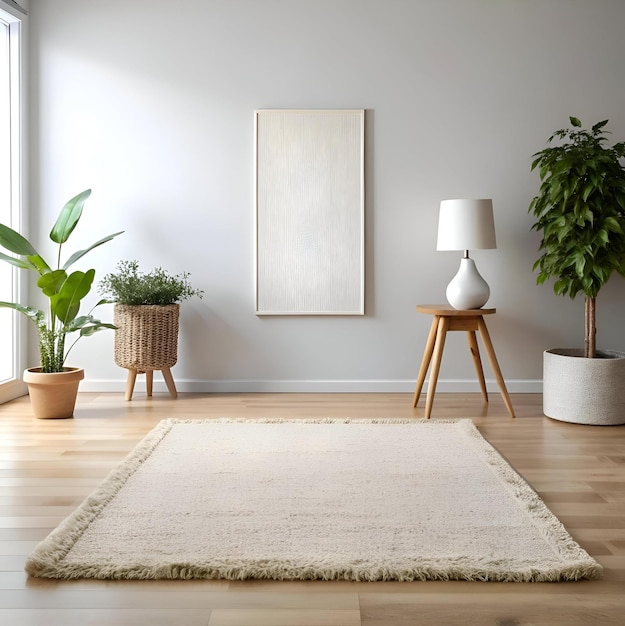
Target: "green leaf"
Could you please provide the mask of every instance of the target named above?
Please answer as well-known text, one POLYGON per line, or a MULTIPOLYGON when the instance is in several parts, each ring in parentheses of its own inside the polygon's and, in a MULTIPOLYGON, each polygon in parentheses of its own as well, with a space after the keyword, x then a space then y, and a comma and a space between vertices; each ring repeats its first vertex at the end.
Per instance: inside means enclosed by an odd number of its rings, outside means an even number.
MULTIPOLYGON (((597 233, 597 238, 601 243, 602 245, 606 245, 609 241, 609 237, 608 232, 604 229, 600 229, 597 233)), ((598 266, 596 269, 599 270, 598 266)))
POLYGON ((542 158, 543 157, 539 156, 537 158, 532 161, 531 167, 530 171, 534 171, 534 170, 541 162, 542 158))
POLYGON ((584 187, 582 194, 582 199, 585 203, 586 202, 591 194, 595 191, 595 186, 590 182, 588 182, 584 187))
POLYGON ((38 255, 30 256, 26 257, 27 261, 31 263, 36 270, 41 274, 44 274, 51 271, 50 267, 44 259, 38 255))
POLYGON ((0 301, 0 307, 11 308, 25 315, 30 319, 36 324, 40 326, 44 323, 45 313, 41 310, 34 307, 22 305, 17 303, 12 303, 0 301))
POLYGON ((614 217, 608 216, 610 217, 606 217, 603 223, 604 227, 608 230, 615 233, 622 234, 623 230, 619 221, 614 217))
POLYGON ((4 224, 0 224, 0 245, 9 251, 22 256, 37 256, 38 252, 34 248, 27 239, 17 232, 4 224))
POLYGON ((607 125, 609 120, 604 120, 600 122, 599 122, 592 126, 592 131, 595 133, 599 131, 602 128, 607 125))
POLYGON ((565 295, 567 292, 569 281, 565 279, 559 279, 561 280, 557 280, 554 284, 554 292, 558 295, 565 295))
POLYGON ((91 194, 91 190, 87 189, 68 201, 61 211, 50 233, 50 239, 58 244, 62 244, 66 242, 77 224, 81 216, 84 204, 87 199, 91 194))
POLYGON ((98 241, 87 248, 83 250, 78 251, 71 255, 64 265, 62 269, 66 269, 72 265, 76 261, 93 249, 111 240, 117 236, 123 233, 125 231, 120 231, 110 235, 98 241))
POLYGON ((80 337, 86 336, 90 336, 97 332, 108 329, 116 330, 114 329, 118 328, 113 324, 94 321, 93 325, 83 327, 80 332, 80 337))
POLYGON ((81 299, 85 297, 89 292, 94 279, 95 273, 95 269, 91 269, 86 272, 77 271, 70 274, 60 289, 59 293, 50 297, 51 312, 66 325, 70 323, 76 316, 79 312, 81 299))
POLYGON ((42 273, 49 271, 50 269, 48 265, 25 237, 4 224, 0 224, 0 246, 13 253, 26 258, 19 259, 0 253, 0 259, 22 269, 36 270, 42 273))
POLYGON ((37 285, 46 296, 50 297, 60 292, 62 286, 67 279, 67 273, 63 270, 55 270, 41 276, 37 281, 37 285))
POLYGON ((86 315, 77 317, 65 326, 67 332, 73 332, 79 330, 81 331, 80 336, 88 336, 100 330, 109 329, 116 329, 115 325, 108 323, 104 323, 96 319, 91 315, 86 315))
POLYGON ((571 116, 569 118, 571 124, 575 127, 580 127, 582 126, 581 122, 578 118, 571 116))
POLYGON ((0 259, 22 269, 35 270, 37 269, 35 265, 27 259, 25 260, 17 257, 13 257, 0 253, 0 259))

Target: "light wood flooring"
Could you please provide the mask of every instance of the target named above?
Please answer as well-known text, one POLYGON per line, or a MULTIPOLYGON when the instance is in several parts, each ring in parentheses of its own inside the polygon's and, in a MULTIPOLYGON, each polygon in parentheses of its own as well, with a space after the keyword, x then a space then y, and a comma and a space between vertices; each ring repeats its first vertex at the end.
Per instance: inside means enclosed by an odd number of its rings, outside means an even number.
POLYGON ((422 417, 424 399, 412 410, 412 394, 180 394, 176 401, 161 393, 148 399, 138 386, 132 402, 125 402, 123 394, 80 394, 74 419, 58 421, 33 419, 27 397, 0 406, 0 625, 5 626, 141 626, 145 625, 206 626, 403 626, 412 625, 435 626, 572 626, 625 625, 625 427, 589 427, 558 422, 542 417, 540 394, 512 394, 517 419, 510 419, 499 395, 494 392, 487 406, 478 394, 437 394, 431 419, 467 416, 537 491, 578 542, 606 568, 601 581, 532 584, 457 582, 386 583, 227 581, 47 581, 27 577, 22 568, 31 549, 70 513, 157 422, 163 418, 248 417, 422 417))

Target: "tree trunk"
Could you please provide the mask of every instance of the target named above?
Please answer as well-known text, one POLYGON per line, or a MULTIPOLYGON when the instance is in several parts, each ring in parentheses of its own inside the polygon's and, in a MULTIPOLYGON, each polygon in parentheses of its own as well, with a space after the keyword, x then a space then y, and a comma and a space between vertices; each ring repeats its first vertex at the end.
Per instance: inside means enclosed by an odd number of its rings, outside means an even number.
POLYGON ((595 309, 596 299, 593 297, 586 297, 585 302, 585 357, 590 358, 594 358, 596 355, 596 314, 595 309))

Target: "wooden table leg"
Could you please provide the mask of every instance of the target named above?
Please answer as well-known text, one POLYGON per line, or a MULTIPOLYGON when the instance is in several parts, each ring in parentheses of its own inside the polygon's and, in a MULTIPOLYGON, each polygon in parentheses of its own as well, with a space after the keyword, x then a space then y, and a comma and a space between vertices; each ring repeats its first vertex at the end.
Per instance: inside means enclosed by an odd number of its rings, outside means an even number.
POLYGON ((137 374, 137 369, 129 368, 128 371, 128 375, 125 394, 125 400, 129 402, 132 398, 135 383, 137 374))
POLYGON ((473 358, 475 368, 484 400, 488 403, 488 396, 482 364, 475 331, 467 331, 467 335, 469 346, 469 348, 473 358))
POLYGON ((450 323, 448 317, 436 316, 438 323, 433 355, 432 367, 428 384, 425 412, 425 418, 430 419, 436 388, 437 380, 440 368, 447 331, 450 323))
POLYGON ((417 406, 425 379, 431 360, 434 348, 438 325, 438 318, 434 316, 429 333, 419 372, 413 400, 413 408, 417 406))
POLYGON ((514 410, 508 393, 506 387, 495 353, 486 324, 481 316, 478 320, 478 327, 482 336, 482 340, 484 344, 489 362, 494 374, 502 396, 505 404, 511 417, 515 418, 514 410))
POLYGON ((151 397, 153 392, 153 370, 148 370, 145 372, 146 376, 146 393, 148 397, 151 397))
POLYGON ((164 368, 161 370, 164 378, 171 397, 175 399, 177 396, 177 392, 172 374, 171 373, 170 368, 164 368))

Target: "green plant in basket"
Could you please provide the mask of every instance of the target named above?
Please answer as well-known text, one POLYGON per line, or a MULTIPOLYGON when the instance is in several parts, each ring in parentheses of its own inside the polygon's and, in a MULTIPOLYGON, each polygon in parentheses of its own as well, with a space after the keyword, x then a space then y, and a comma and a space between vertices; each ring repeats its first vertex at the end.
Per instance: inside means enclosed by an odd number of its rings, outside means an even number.
POLYGON ((126 305, 158 305, 165 306, 181 302, 195 296, 202 298, 204 292, 192 287, 189 281, 189 273, 185 272, 173 276, 161 268, 156 268, 147 273, 140 272, 137 260, 121 261, 117 264, 115 272, 107 274, 100 282, 98 287, 101 294, 107 296, 110 301, 126 305))

